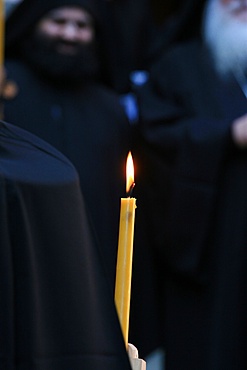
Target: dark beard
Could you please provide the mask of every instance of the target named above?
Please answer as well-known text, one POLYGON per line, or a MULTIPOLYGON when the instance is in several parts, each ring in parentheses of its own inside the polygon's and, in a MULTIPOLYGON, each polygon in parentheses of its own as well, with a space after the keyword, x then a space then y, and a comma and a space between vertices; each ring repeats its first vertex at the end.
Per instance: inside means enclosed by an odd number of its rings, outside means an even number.
POLYGON ((96 54, 96 48, 94 43, 89 45, 83 45, 76 43, 74 46, 76 47, 77 51, 75 55, 69 55, 61 54, 56 51, 56 45, 62 41, 50 39, 42 35, 35 34, 25 39, 20 48, 22 57, 29 65, 33 69, 43 77, 47 78, 58 85, 75 86, 81 85, 96 78, 99 70, 99 63, 96 54))

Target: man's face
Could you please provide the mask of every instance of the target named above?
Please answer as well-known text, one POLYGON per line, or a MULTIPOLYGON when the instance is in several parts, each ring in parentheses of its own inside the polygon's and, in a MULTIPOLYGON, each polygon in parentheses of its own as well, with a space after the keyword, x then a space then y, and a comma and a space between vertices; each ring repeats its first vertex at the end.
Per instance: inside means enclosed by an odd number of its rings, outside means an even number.
POLYGON ((54 9, 41 19, 27 37, 25 37, 20 45, 21 55, 24 60, 34 69, 44 76, 51 80, 50 81, 62 83, 78 84, 95 78, 99 71, 100 63, 97 50, 95 29, 93 19, 89 13, 77 6, 65 6, 54 9))
POLYGON ((247 4, 247 0, 209 0, 206 6, 204 16, 204 22, 203 36, 205 42, 211 51, 214 58, 216 68, 221 75, 226 78, 232 75, 232 73, 239 76, 247 72, 247 4))
POLYGON ((88 12, 79 7, 73 6, 59 7, 51 11, 44 17, 39 22, 36 29, 37 33, 44 38, 54 43, 55 51, 62 55, 76 55, 81 46, 92 44, 95 37, 95 31, 92 17, 88 12))
POLYGON ((219 3, 224 7, 227 12, 236 18, 240 21, 245 22, 247 22, 247 0, 219 0, 219 3))

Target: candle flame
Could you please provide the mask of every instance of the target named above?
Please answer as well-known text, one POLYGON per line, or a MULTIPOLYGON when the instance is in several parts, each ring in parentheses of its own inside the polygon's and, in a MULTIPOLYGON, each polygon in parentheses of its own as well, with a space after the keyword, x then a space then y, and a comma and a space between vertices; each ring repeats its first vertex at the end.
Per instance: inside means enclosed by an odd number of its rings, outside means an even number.
POLYGON ((128 194, 130 192, 134 185, 134 166, 133 159, 130 151, 128 154, 126 166, 126 193, 128 194))

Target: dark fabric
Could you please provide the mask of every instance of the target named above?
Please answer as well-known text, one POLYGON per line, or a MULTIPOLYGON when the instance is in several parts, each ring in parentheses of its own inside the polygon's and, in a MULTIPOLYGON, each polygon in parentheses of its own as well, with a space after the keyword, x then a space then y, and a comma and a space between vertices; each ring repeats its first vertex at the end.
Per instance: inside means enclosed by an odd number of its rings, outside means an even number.
POLYGON ((47 81, 37 76, 20 63, 14 62, 6 65, 8 76, 16 82, 19 87, 19 93, 15 99, 6 102, 4 110, 5 118, 8 122, 18 125, 42 138, 54 146, 69 158, 75 166, 79 174, 88 212, 102 249, 111 280, 113 286, 115 276, 120 198, 125 194, 125 163, 130 144, 129 140, 128 123, 115 95, 93 83, 87 84, 75 89, 58 88, 47 81))
POLYGON ((201 36, 201 24, 203 11, 206 1, 204 0, 185 0, 182 1, 174 20, 173 25, 170 30, 168 41, 175 43, 176 42, 180 42, 187 41, 192 38, 201 36))
POLYGON ((166 352, 166 369, 203 370, 230 370, 234 368, 244 370, 247 365, 246 356, 247 322, 244 313, 246 302, 246 230, 247 210, 246 203, 247 159, 245 150, 238 150, 233 144, 230 137, 230 125, 234 119, 246 113, 247 108, 246 99, 239 86, 233 77, 227 81, 220 81, 214 71, 207 51, 196 41, 172 48, 152 69, 150 82, 137 91, 140 107, 142 143, 142 149, 146 156, 142 158, 146 167, 146 184, 142 185, 154 190, 146 193, 147 217, 152 214, 154 219, 150 227, 153 237, 153 252, 156 256, 160 282, 161 307, 163 318, 163 341, 166 352))
POLYGON ((152 47, 152 42, 156 36, 156 28, 154 24, 153 16, 151 8, 150 0, 115 0, 111 1, 103 0, 95 0, 100 17, 100 21, 102 26, 100 38, 102 47, 102 58, 104 62, 104 81, 119 93, 125 93, 131 90, 130 74, 133 70, 142 69, 146 69, 152 59, 151 51, 152 47))
POLYGON ((186 42, 196 37, 201 38, 201 23, 205 0, 167 0, 163 3, 162 0, 157 0, 156 18, 161 18, 160 26, 158 28, 157 36, 152 41, 152 46, 150 50, 150 56, 152 56, 150 60, 149 68, 158 61, 163 53, 175 44, 178 43, 186 42), (166 15, 162 14, 165 10, 166 15))
POLYGON ((130 369, 107 278, 96 246, 93 242, 76 171, 66 158, 46 143, 18 128, 1 122, 0 127, 0 254, 0 368, 4 370, 63 370, 130 369))
POLYGON ((205 4, 205 0, 177 0, 176 11, 169 17, 165 18, 161 25, 157 24, 153 10, 154 4, 149 0, 113 0, 109 1, 105 0, 96 0, 102 25, 101 40, 103 44, 104 51, 102 55, 106 63, 104 70, 105 81, 119 93, 125 93, 132 90, 131 72, 135 70, 145 70, 149 71, 152 66, 160 57, 163 51, 168 49, 172 45, 179 42, 184 42, 196 37, 201 37, 201 22, 203 9, 205 4))

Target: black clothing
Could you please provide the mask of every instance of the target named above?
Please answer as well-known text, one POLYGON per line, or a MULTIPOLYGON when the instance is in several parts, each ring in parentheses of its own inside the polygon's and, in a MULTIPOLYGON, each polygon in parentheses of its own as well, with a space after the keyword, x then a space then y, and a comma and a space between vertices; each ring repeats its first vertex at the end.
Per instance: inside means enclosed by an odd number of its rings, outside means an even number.
MULTIPOLYGON (((148 184, 153 190, 149 198, 148 214, 155 215, 153 223, 153 236, 159 277, 163 282, 163 321, 164 346, 166 351, 166 369, 201 370, 245 370, 247 365, 246 351, 247 333, 247 321, 244 311, 247 303, 246 258, 247 260, 246 237, 247 207, 246 199, 247 173, 247 163, 246 150, 241 150, 233 145, 230 135, 230 125, 234 119, 247 113, 246 98, 233 76, 226 81, 220 80, 213 68, 211 59, 206 49, 198 42, 191 42, 174 48, 162 58, 152 70, 150 82, 141 88, 138 92, 145 158, 142 158, 146 166, 148 184)), ((148 194, 145 200, 148 208, 148 194)))
POLYGON ((19 92, 15 99, 6 101, 4 109, 4 114, 7 121, 20 126, 47 141, 68 157, 75 166, 79 174, 83 193, 85 197, 87 209, 102 247, 108 269, 113 284, 115 277, 120 198, 125 194, 125 167, 126 157, 129 148, 128 123, 115 95, 93 82, 73 89, 56 86, 38 75, 18 61, 5 64, 9 78, 15 81, 19 88, 19 92))
POLYGON ((152 16, 150 0, 113 0, 109 1, 105 0, 96 0, 96 4, 100 15, 101 29, 101 40, 100 44, 102 49, 102 60, 104 61, 103 72, 103 78, 105 82, 119 93, 123 94, 131 90, 131 84, 130 75, 132 71, 142 69, 147 69, 152 59, 152 42, 156 36, 156 27, 152 16))
POLYGON ((107 279, 97 248, 93 242, 79 185, 78 176, 73 166, 63 155, 41 140, 19 128, 0 122, 0 250, 0 368, 7 370, 84 370, 120 369, 130 370, 129 364, 107 279))
POLYGON ((157 4, 153 4, 157 14, 155 15, 156 21, 159 25, 156 29, 156 35, 152 39, 148 54, 149 57, 147 66, 148 70, 161 58, 163 53, 175 44, 185 42, 192 39, 201 37, 201 24, 203 11, 205 0, 166 0, 165 2, 161 0, 156 0, 157 4))
POLYGON ((173 17, 173 21, 167 25, 167 40, 163 42, 165 42, 167 47, 175 43, 179 43, 193 39, 201 36, 201 27, 203 10, 206 0, 179 0, 180 4, 178 7, 177 12, 175 12, 173 17))

